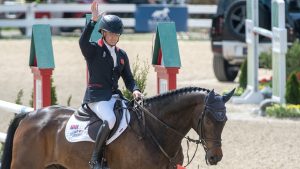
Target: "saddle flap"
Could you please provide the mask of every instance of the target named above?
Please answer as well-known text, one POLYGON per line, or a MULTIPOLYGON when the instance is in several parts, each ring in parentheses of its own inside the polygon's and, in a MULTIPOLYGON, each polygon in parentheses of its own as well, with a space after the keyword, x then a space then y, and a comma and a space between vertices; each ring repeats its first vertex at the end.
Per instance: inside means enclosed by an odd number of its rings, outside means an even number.
MULTIPOLYGON (((95 141, 99 128, 102 125, 103 121, 90 109, 89 113, 86 111, 90 108, 86 107, 80 108, 74 113, 73 120, 69 120, 66 129, 66 136, 67 140, 71 142, 75 142, 80 141, 80 140, 82 136, 78 136, 81 135, 86 135, 88 136, 83 138, 85 138, 89 137, 92 141, 95 141), (82 128, 78 127, 77 123, 85 123, 80 126, 84 126, 82 128), (77 127, 72 127, 72 126, 76 126, 77 127), (83 131, 81 130, 85 130, 85 132, 83 131), (78 137, 78 139, 76 138, 74 137, 78 137)), ((110 143, 114 140, 127 128, 128 124, 130 121, 130 113, 123 107, 126 107, 125 103, 118 99, 115 104, 114 107, 114 111, 116 118, 116 122, 113 129, 112 129, 110 133, 106 144, 110 143)), ((88 141, 88 139, 83 140, 82 138, 82 141, 88 141)))

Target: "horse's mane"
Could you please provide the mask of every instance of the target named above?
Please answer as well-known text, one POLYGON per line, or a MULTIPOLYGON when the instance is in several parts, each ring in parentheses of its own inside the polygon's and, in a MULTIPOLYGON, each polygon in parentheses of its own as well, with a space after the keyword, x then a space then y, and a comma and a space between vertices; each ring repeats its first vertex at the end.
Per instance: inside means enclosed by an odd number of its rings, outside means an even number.
POLYGON ((145 99, 144 101, 147 103, 155 101, 158 101, 162 99, 166 99, 167 98, 176 96, 180 94, 186 94, 190 93, 203 91, 208 93, 211 91, 209 90, 204 88, 196 87, 186 87, 182 88, 179 89, 175 90, 174 90, 158 95, 151 97, 145 99))

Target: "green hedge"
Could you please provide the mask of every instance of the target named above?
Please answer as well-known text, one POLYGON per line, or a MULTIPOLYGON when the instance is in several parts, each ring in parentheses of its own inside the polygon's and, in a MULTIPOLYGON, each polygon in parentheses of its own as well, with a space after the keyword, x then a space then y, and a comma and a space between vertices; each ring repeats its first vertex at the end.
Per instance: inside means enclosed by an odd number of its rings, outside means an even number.
POLYGON ((300 45, 299 40, 296 40, 293 44, 291 48, 289 48, 288 52, 287 50, 286 59, 286 68, 287 78, 292 72, 297 71, 299 72, 300 70, 300 45))
POLYGON ((262 68, 268 69, 272 69, 272 52, 270 51, 268 52, 262 52, 259 57, 259 67, 262 68))
POLYGON ((246 89, 247 85, 247 59, 244 59, 246 60, 242 63, 240 71, 241 71, 239 78, 239 87, 245 89, 246 89))
POLYGON ((280 105, 276 104, 272 106, 266 108, 266 113, 268 116, 280 118, 296 118, 294 117, 300 118, 300 105, 280 105))
POLYGON ((300 85, 298 81, 296 73, 298 72, 293 72, 288 79, 286 86, 286 92, 285 99, 286 97, 286 102, 290 104, 300 104, 300 85))

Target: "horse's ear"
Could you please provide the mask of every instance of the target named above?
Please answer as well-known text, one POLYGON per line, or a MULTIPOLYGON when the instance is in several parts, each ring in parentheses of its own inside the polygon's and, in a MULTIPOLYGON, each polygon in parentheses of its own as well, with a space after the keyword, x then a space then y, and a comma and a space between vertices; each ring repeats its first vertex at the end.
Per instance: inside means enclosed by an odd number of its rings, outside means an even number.
POLYGON ((235 87, 233 90, 226 94, 222 96, 223 102, 226 103, 233 95, 235 91, 235 87))

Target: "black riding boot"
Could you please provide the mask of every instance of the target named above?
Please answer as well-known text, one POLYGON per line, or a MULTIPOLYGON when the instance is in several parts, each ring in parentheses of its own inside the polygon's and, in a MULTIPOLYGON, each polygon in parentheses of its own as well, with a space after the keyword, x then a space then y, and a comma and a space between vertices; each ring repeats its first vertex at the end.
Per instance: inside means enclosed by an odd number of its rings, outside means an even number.
POLYGON ((104 169, 108 168, 107 166, 103 166, 102 160, 103 152, 104 147, 105 143, 110 131, 109 126, 107 121, 104 121, 102 125, 100 126, 95 143, 95 147, 93 152, 92 155, 90 162, 89 162, 91 169, 104 169))

